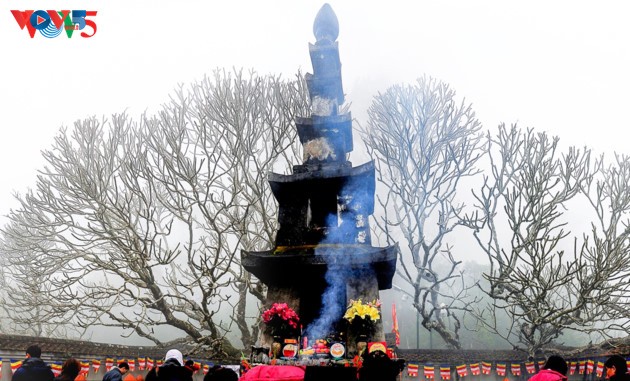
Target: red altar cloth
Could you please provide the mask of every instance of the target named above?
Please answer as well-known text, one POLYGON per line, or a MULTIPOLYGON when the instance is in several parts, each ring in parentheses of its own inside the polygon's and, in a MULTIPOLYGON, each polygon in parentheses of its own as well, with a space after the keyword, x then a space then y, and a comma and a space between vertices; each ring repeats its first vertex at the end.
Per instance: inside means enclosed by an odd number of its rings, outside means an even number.
POLYGON ((241 381, 303 381, 305 376, 305 367, 295 366, 285 366, 277 365, 279 366, 260 365, 252 368, 239 379, 241 381))

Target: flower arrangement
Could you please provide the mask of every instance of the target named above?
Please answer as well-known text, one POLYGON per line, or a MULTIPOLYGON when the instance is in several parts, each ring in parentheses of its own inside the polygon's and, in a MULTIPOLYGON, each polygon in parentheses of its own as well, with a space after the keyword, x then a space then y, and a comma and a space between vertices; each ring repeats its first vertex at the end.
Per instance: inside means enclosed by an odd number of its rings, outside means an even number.
POLYGON ((273 336, 279 336, 283 337, 292 336, 297 336, 299 333, 299 322, 300 320, 298 314, 285 303, 274 303, 271 307, 263 312, 262 317, 263 322, 266 324, 266 333, 273 336))
POLYGON ((371 319, 372 321, 376 321, 380 319, 380 314, 379 309, 381 305, 380 300, 375 300, 371 302, 365 303, 360 300, 351 300, 346 311, 344 318, 351 323, 356 318, 367 319, 371 319))
POLYGON ((351 300, 345 312, 344 317, 349 323, 356 333, 361 334, 369 335, 373 334, 375 327, 375 322, 380 319, 380 311, 379 311, 381 304, 379 300, 375 300, 371 302, 364 303, 360 300, 351 300))

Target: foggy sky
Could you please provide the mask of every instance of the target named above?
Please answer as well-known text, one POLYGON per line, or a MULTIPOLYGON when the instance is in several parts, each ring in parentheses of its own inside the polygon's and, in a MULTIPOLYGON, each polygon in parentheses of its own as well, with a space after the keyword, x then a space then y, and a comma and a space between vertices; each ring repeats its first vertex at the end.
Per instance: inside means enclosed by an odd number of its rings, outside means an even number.
MULTIPOLYGON (((49 147, 60 126, 71 126, 76 119, 127 111, 135 117, 144 111, 155 111, 180 83, 188 84, 219 67, 252 68, 263 74, 276 72, 290 77, 299 70, 311 71, 307 44, 314 41, 311 24, 323 2, 310 0, 236 1, 92 1, 8 0, 0 4, 0 47, 3 56, 0 74, 0 101, 3 125, 0 129, 0 161, 2 165, 0 187, 0 216, 15 206, 11 193, 33 185, 37 168, 43 164, 39 151, 49 147), (26 30, 20 30, 10 9, 96 9, 97 34, 89 40, 78 36, 47 39, 38 34, 31 40, 26 30)), ((624 110, 629 102, 630 30, 627 2, 541 1, 515 2, 493 1, 372 1, 334 0, 330 2, 340 21, 339 40, 345 89, 355 117, 361 118, 373 94, 395 83, 410 82, 424 73, 447 82, 474 107, 485 128, 493 128, 502 121, 558 134, 566 144, 588 145, 600 152, 628 152, 626 141, 630 127, 624 110)))
MULTIPOLYGON (((288 77, 311 70, 307 44, 314 41, 311 28, 315 15, 324 2, 308 0, 165 1, 77 0, 6 0, 0 4, 0 49, 3 58, 0 73, 0 109, 3 123, 0 133, 0 216, 16 205, 11 193, 35 185, 36 169, 43 164, 39 151, 48 148, 61 126, 71 126, 76 119, 128 111, 135 119, 141 112, 155 112, 179 84, 189 84, 216 68, 252 68, 262 74, 279 72, 288 77), (26 30, 20 30, 11 13, 11 9, 96 9, 97 34, 88 40, 80 37, 47 39, 38 34, 31 40, 26 30)), ((330 0, 340 24, 339 40, 344 84, 353 115, 361 120, 372 96, 394 83, 411 82, 425 73, 448 83, 473 106, 485 128, 495 128, 499 122, 514 123, 556 134, 567 144, 589 145, 599 152, 630 152, 626 146, 630 127, 624 111, 630 102, 630 23, 626 22, 630 8, 624 1, 536 1, 518 2, 466 0, 456 1, 380 1, 330 0)))

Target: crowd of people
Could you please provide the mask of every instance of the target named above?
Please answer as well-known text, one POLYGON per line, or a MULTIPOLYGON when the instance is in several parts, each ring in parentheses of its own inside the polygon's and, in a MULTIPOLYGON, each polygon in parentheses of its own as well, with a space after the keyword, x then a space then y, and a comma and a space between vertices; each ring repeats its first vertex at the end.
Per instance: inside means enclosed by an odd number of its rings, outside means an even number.
MULTIPOLYGON (((195 368, 194 362, 190 359, 185 362, 181 352, 175 348, 166 353, 162 365, 151 368, 144 379, 141 375, 133 376, 129 373, 130 368, 128 362, 120 362, 117 366, 106 372, 102 381, 192 381, 194 372, 200 370, 195 368)), ((85 381, 85 376, 80 374, 81 366, 78 360, 70 358, 63 363, 61 373, 55 378, 50 366, 41 359, 41 348, 36 345, 30 345, 26 350, 26 358, 13 375, 12 381, 85 381)), ((566 360, 556 354, 548 357, 541 370, 527 381, 567 381, 568 366, 566 360)), ((630 381, 626 359, 618 355, 613 355, 604 363, 606 378, 610 381, 630 381)), ((237 381, 239 377, 232 369, 219 366, 213 366, 204 377, 203 381, 237 381)))
MULTIPOLYGON (((193 360, 184 361, 182 353, 175 348, 166 353, 162 365, 151 368, 145 376, 139 375, 134 376, 129 373, 129 363, 122 361, 104 374, 102 381, 192 381, 194 372, 200 370, 195 367, 193 360)), ((60 374, 55 378, 51 367, 41 359, 41 348, 36 345, 31 345, 26 350, 26 358, 13 375, 12 381, 86 381, 85 376, 80 374, 81 364, 77 359, 69 358, 63 363, 60 374)), ((219 366, 213 366, 204 377, 203 381, 237 381, 239 377, 232 369, 219 366)))
MULTIPOLYGON (((548 357, 544 365, 540 371, 529 379, 528 381, 566 381, 568 380, 567 376, 568 368, 566 360, 560 356, 556 355, 553 355, 548 357)), ((626 359, 624 357, 617 355, 613 355, 603 364, 606 371, 606 378, 610 381, 630 381, 630 375, 628 371, 626 359)))

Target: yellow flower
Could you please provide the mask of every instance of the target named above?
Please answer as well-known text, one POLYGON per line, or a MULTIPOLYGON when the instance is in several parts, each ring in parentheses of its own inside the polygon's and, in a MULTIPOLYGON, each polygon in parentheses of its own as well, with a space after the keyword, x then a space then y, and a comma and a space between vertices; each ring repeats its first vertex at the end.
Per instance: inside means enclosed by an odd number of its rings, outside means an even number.
POLYGON ((360 300, 351 300, 344 316, 345 319, 351 322, 355 317, 359 317, 363 319, 367 319, 368 317, 373 321, 380 319, 380 313, 378 309, 380 302, 376 300, 372 302, 364 303, 360 300))

